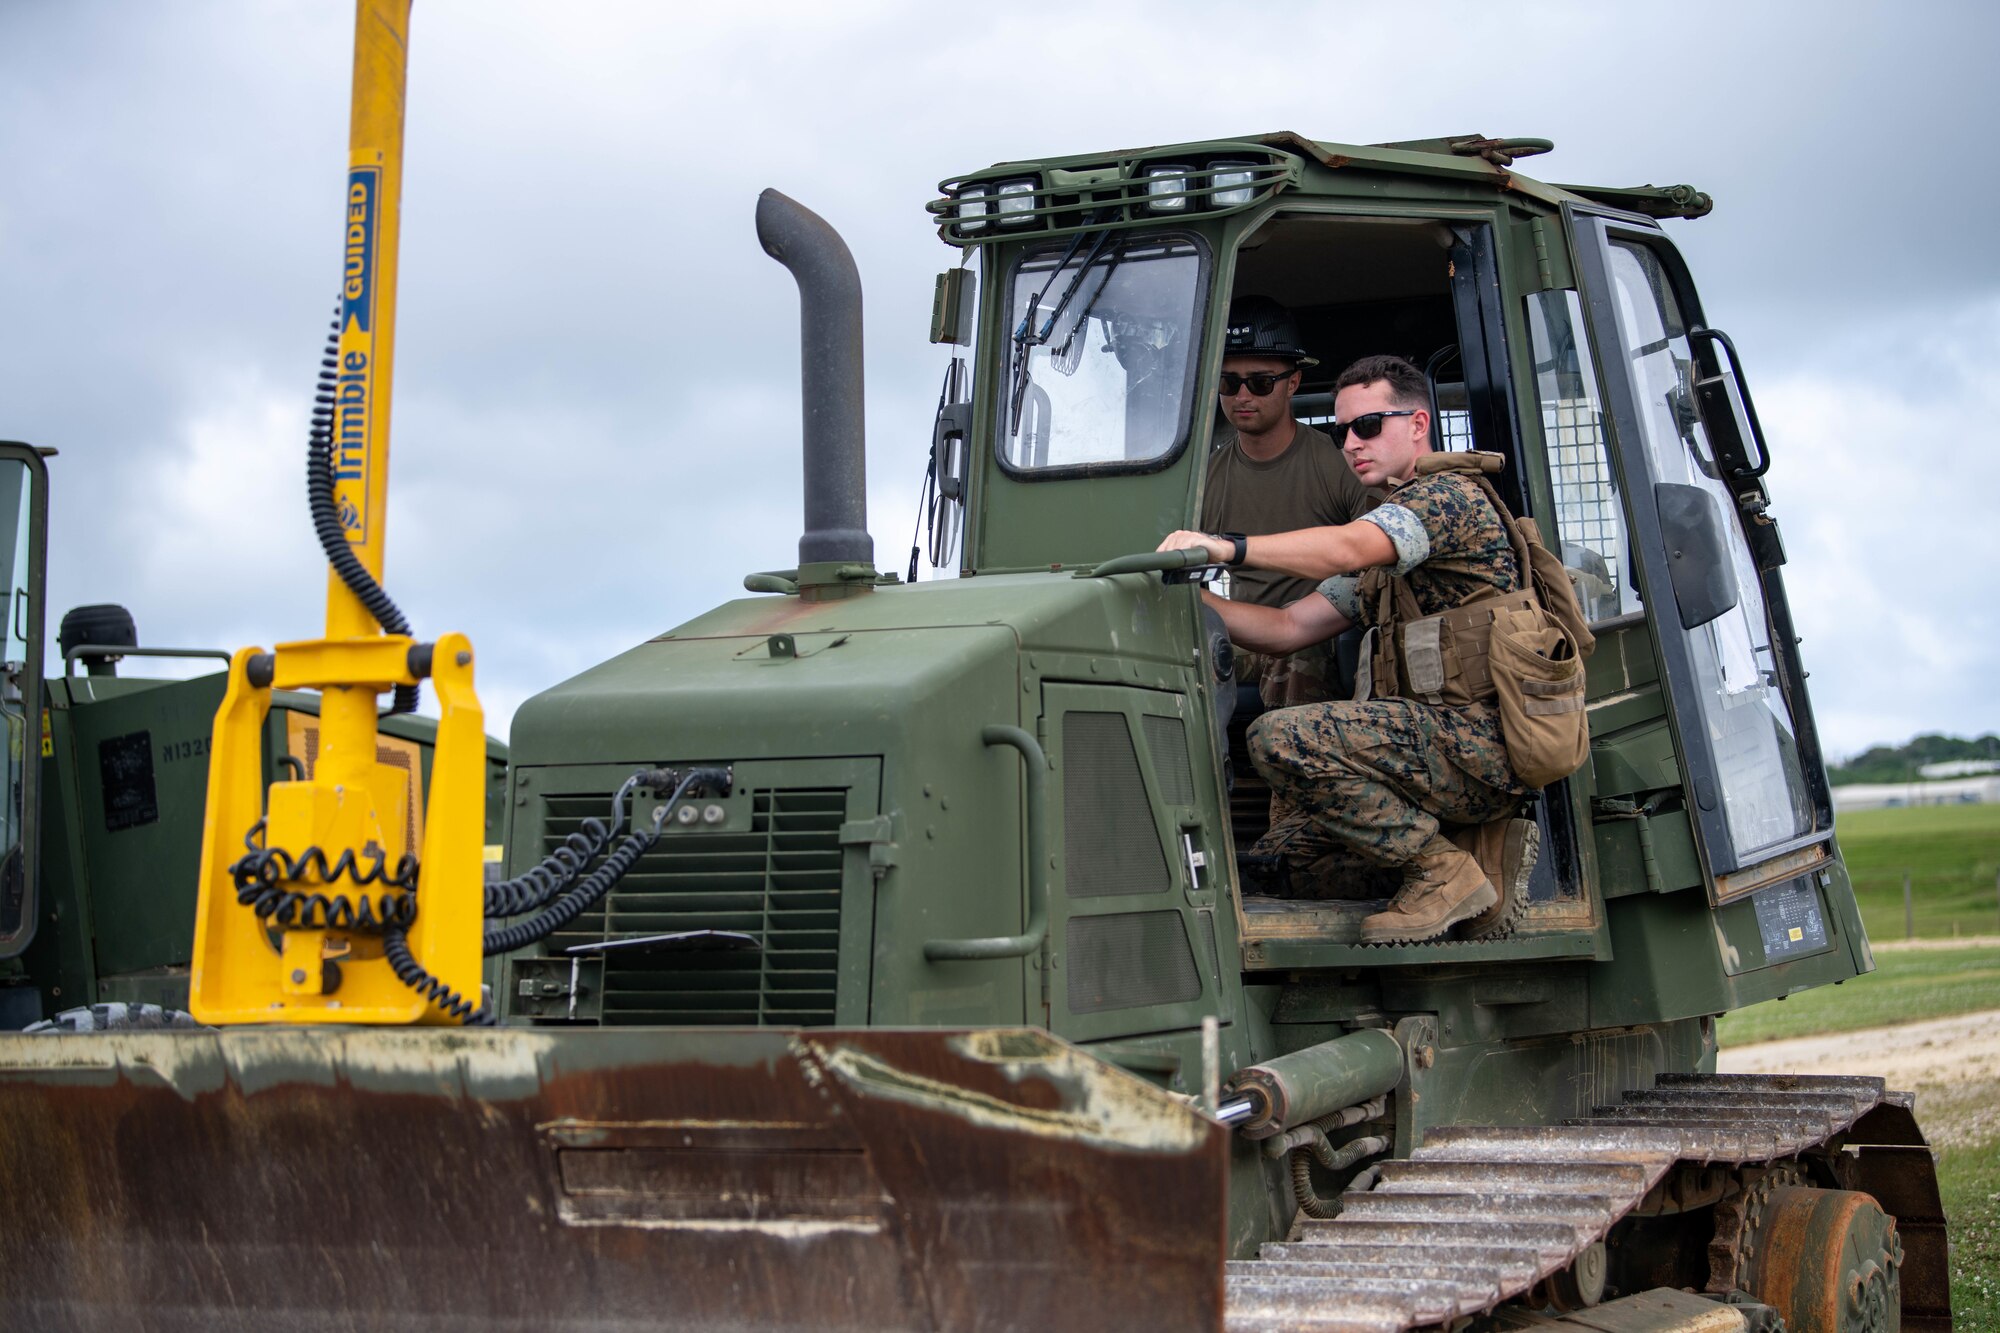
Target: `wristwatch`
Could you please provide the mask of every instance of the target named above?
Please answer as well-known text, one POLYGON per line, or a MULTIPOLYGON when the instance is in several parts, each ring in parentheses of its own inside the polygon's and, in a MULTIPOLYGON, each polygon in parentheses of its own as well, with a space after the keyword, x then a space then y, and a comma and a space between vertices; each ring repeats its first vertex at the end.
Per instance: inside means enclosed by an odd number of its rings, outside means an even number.
POLYGON ((1231 567, 1241 567, 1247 559, 1247 536, 1240 533, 1216 533, 1208 535, 1216 539, 1232 543, 1233 549, 1231 556, 1224 562, 1231 567))

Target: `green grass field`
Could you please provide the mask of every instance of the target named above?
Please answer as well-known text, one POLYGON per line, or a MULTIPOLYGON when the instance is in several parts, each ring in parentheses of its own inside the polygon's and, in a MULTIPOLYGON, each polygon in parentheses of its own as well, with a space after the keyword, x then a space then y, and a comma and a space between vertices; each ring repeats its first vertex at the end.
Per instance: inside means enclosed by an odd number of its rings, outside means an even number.
POLYGON ((1739 1046, 1767 1040, 1878 1027, 2000 1007, 2000 947, 1885 950, 1875 953, 1876 971, 1835 986, 1824 986, 1779 1000, 1769 1001, 1722 1016, 1717 1027, 1722 1046, 1739 1046))
POLYGON ((2000 893, 1996 893, 1996 876, 2000 876, 2000 804, 1972 804, 1844 812, 1837 817, 1837 833, 1870 938, 1879 941, 1905 938, 1902 876, 1910 874, 1916 937, 1931 938, 2000 933, 2000 893))
POLYGON ((1984 1142, 1940 1150, 1937 1168, 1952 1254, 1949 1265, 1955 1330, 2000 1330, 2000 1143, 1984 1142))

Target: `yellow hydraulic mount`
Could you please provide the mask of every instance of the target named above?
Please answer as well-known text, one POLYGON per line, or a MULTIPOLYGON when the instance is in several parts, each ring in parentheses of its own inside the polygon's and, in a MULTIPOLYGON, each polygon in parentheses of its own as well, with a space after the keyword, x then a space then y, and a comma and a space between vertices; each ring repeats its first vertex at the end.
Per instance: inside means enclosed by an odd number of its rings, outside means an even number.
POLYGON ((477 1006, 482 968, 484 719, 473 689, 471 643, 461 634, 447 634, 431 645, 383 629, 402 620, 380 588, 384 546, 409 0, 358 0, 341 301, 320 403, 315 482, 332 490, 321 527, 330 558, 325 637, 236 652, 213 734, 191 985, 190 1010, 205 1023, 289 1022, 395 1023, 461 1021, 477 1006), (377 698, 398 686, 411 689, 428 676, 441 708, 421 848, 406 846, 411 786, 407 770, 378 759, 377 698), (264 742, 272 689, 320 691, 320 736, 310 778, 265 784, 264 742))

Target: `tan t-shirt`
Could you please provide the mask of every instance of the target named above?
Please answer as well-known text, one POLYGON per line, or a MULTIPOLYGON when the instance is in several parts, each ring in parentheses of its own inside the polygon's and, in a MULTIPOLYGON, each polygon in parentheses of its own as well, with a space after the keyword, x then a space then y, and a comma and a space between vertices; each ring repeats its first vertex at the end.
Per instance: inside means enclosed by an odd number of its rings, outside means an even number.
MULTIPOLYGON (((1221 428, 1209 462, 1202 509, 1202 530, 1212 533, 1233 532, 1253 536, 1352 522, 1370 507, 1369 494, 1328 434, 1300 422, 1290 446, 1276 458, 1265 462, 1253 461, 1240 450, 1234 429, 1221 428)), ((1314 590, 1317 581, 1268 571, 1243 569, 1231 572, 1231 598, 1275 607, 1285 605, 1314 590)))

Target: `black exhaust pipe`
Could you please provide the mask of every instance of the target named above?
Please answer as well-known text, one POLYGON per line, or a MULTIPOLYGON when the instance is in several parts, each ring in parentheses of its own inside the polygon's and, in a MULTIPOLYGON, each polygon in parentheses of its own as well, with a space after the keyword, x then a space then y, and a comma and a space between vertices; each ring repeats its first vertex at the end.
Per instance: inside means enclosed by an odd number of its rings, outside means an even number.
POLYGON ((790 270, 799 285, 802 310, 802 357, 805 530, 798 545, 801 566, 826 562, 873 564, 872 540, 866 526, 861 289, 858 271, 847 245, 825 220, 780 192, 768 188, 760 196, 756 213, 757 236, 766 252, 790 270))

